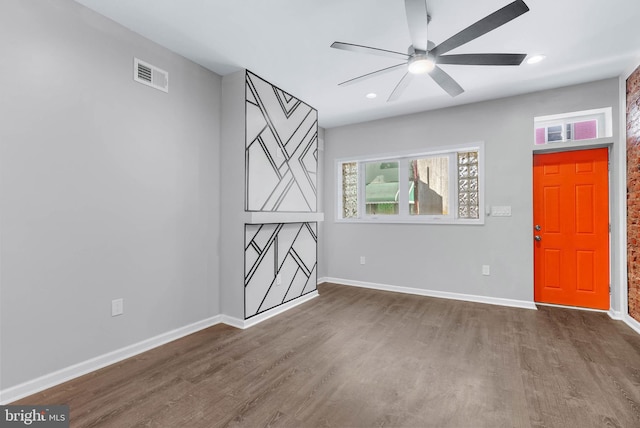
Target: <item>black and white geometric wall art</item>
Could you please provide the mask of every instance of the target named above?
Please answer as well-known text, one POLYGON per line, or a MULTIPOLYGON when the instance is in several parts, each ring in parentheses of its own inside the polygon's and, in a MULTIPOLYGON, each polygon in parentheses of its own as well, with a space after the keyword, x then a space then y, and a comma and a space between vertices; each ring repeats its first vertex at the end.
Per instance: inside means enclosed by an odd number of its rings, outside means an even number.
POLYGON ((245 127, 245 207, 246 211, 277 212, 317 212, 317 186, 318 134, 317 111, 303 102, 252 73, 247 70, 245 93, 246 118, 245 127))
POLYGON ((317 223, 245 224, 245 320, 253 316, 314 291, 317 289, 317 223))

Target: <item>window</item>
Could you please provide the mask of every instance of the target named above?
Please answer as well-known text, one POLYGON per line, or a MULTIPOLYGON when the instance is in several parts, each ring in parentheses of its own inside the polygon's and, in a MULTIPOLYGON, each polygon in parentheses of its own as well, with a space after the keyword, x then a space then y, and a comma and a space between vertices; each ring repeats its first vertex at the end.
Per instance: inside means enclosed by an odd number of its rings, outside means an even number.
POLYGON ((378 215, 391 215, 399 213, 398 203, 399 193, 398 162, 368 162, 364 164, 365 170, 365 205, 367 214, 378 215))
POLYGON ((482 169, 483 143, 477 145, 444 149, 427 152, 392 155, 379 158, 366 157, 337 161, 338 181, 338 220, 356 222, 425 223, 461 223, 482 224, 484 220, 482 202, 482 169))
POLYGON ((573 141, 592 139, 612 136, 611 117, 611 107, 607 108, 567 113, 549 116, 542 116, 534 118, 535 135, 534 137, 536 146, 549 143, 573 141))
POLYGON ((571 122, 564 124, 552 125, 536 129, 536 144, 543 144, 552 142, 578 140, 593 139, 598 138, 598 121, 594 119, 577 122, 571 122))
POLYGON ((358 218, 358 196, 357 198, 358 190, 358 162, 346 162, 341 164, 342 165, 341 172, 341 182, 342 187, 341 191, 342 199, 342 218, 358 218))
POLYGON ((414 158, 409 160, 409 215, 434 215, 449 216, 449 184, 450 180, 449 173, 449 156, 437 155, 437 156, 414 158))
POLYGON ((458 164, 458 214, 459 218, 471 219, 475 219, 479 218, 479 161, 478 151, 471 151, 467 152, 457 152, 458 164))

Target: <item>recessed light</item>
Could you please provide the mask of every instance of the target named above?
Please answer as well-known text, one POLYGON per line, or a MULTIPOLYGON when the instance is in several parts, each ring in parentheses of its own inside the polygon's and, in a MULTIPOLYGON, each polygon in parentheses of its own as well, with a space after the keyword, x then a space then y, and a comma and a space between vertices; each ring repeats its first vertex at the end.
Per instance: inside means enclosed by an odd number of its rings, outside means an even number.
POLYGON ((377 95, 376 93, 368 93, 366 96, 366 98, 370 99, 374 99, 378 96, 377 95))
POLYGON ((542 61, 546 58, 546 56, 541 54, 537 54, 531 56, 526 60, 527 64, 533 64, 538 63, 542 61))

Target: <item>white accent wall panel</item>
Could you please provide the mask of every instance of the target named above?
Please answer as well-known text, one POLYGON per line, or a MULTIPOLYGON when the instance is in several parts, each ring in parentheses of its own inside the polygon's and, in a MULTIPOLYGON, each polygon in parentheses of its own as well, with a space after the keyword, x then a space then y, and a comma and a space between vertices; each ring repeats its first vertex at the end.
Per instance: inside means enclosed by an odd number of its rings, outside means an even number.
POLYGON ((317 222, 309 222, 309 213, 317 213, 317 187, 318 141, 317 111, 305 103, 247 70, 245 74, 245 137, 244 151, 245 163, 245 212, 267 214, 274 217, 265 224, 244 224, 244 318, 247 319, 291 301, 316 290, 317 276, 317 222))
POLYGON ((246 76, 246 125, 245 176, 246 194, 245 209, 249 211, 304 212, 315 212, 317 208, 317 176, 318 140, 317 111, 305 103, 247 71, 246 76))
POLYGON ((245 319, 253 316, 316 290, 317 276, 317 223, 280 223, 278 224, 245 224, 245 319), (279 275, 280 281, 279 285, 277 279, 279 275))

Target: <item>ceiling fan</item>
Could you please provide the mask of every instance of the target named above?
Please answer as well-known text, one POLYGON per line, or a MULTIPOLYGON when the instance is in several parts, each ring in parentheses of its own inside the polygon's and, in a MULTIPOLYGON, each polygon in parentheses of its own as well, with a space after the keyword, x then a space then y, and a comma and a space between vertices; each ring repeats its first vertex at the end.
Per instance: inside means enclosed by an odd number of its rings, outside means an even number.
POLYGON ((459 95, 465 91, 452 77, 438 66, 442 64, 473 65, 515 66, 521 64, 527 54, 495 53, 461 54, 445 55, 444 54, 481 36, 507 23, 528 11, 528 6, 521 0, 516 0, 459 32, 437 46, 428 39, 427 27, 431 17, 428 14, 426 0, 405 0, 405 7, 410 36, 412 44, 406 54, 388 50, 342 42, 334 42, 331 47, 337 49, 376 55, 403 60, 402 63, 366 74, 340 83, 339 86, 351 84, 406 67, 407 71, 390 95, 387 101, 393 101, 398 99, 411 81, 414 75, 428 73, 433 80, 452 97, 459 95))

